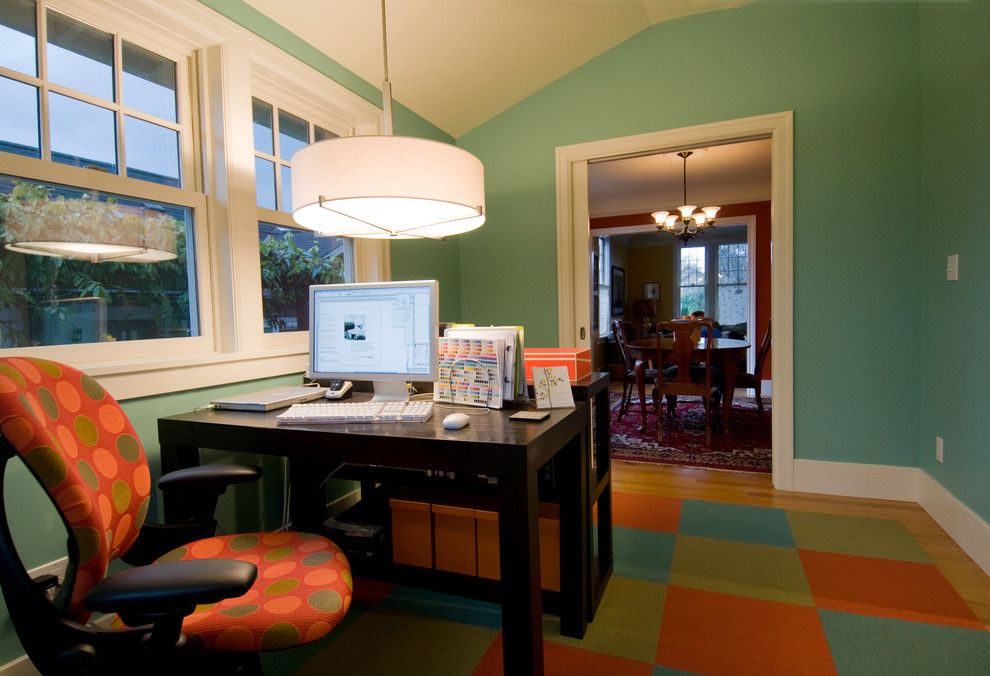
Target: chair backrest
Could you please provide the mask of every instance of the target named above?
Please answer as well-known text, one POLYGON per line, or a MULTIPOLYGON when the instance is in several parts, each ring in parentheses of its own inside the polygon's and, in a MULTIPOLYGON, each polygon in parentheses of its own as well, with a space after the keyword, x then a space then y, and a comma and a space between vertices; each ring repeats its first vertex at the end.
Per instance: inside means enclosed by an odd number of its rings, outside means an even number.
POLYGON ((659 323, 657 341, 659 354, 661 344, 671 339, 661 337, 660 332, 668 331, 673 334, 673 344, 671 352, 664 359, 665 363, 677 367, 673 378, 661 378, 663 385, 662 390, 666 390, 673 394, 697 394, 706 395, 711 388, 711 340, 706 338, 704 357, 699 358, 695 356, 695 348, 702 328, 708 327, 707 335, 712 336, 713 322, 709 319, 697 319, 695 320, 674 320, 659 323), (703 362, 704 374, 704 382, 697 382, 692 376, 691 368, 693 364, 697 368, 699 362, 703 362))
POLYGON ((612 326, 613 336, 620 352, 624 367, 628 370, 633 369, 632 359, 627 347, 627 339, 624 324, 621 320, 613 319, 612 326))
POLYGON ((7 454, 16 453, 40 482, 58 510, 68 530, 70 567, 66 580, 75 575, 66 612, 79 622, 85 623, 91 614, 81 602, 94 584, 105 578, 108 563, 125 552, 133 543, 145 519, 150 501, 151 477, 142 444, 120 405, 96 380, 70 366, 37 358, 0 358, 0 431, 7 454))
POLYGON ((767 328, 762 339, 755 362, 754 369, 754 375, 758 377, 762 377, 762 371, 770 350, 771 342, 771 324, 772 320, 768 320, 767 328))

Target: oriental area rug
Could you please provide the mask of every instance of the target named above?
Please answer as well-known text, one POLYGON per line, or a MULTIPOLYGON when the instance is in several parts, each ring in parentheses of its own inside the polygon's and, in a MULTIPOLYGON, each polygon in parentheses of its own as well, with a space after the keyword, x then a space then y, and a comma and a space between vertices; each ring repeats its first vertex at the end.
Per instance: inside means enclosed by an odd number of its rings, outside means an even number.
POLYGON ((611 455, 613 459, 636 462, 668 464, 726 470, 769 473, 771 469, 771 414, 769 401, 764 398, 764 413, 760 415, 754 398, 736 397, 733 402, 732 429, 730 434, 719 431, 713 432, 711 447, 705 444, 704 408, 697 399, 678 400, 675 419, 663 418, 663 440, 658 443, 656 439, 656 414, 651 412, 647 419, 647 432, 636 431, 641 421, 639 405, 635 395, 627 413, 618 421, 618 413, 621 393, 613 391, 610 395, 611 415, 611 455))

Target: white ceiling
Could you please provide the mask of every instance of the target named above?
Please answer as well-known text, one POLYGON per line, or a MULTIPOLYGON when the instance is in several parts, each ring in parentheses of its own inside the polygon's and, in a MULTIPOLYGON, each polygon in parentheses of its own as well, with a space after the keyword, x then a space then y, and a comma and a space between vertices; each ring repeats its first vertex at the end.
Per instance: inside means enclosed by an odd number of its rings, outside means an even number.
MULTIPOLYGON (((683 180, 684 161, 675 152, 594 163, 589 166, 589 208, 591 217, 651 212, 662 209, 672 211, 684 203, 683 180)), ((697 149, 687 160, 687 202, 699 206, 770 200, 771 183, 771 150, 769 138, 697 149)))
MULTIPOLYGON (((456 138, 503 111, 572 70, 651 25, 687 15, 742 5, 750 0, 387 0, 389 75, 394 99, 456 138)), ((368 82, 380 87, 383 77, 380 1, 376 0, 250 0, 246 2, 368 82)))

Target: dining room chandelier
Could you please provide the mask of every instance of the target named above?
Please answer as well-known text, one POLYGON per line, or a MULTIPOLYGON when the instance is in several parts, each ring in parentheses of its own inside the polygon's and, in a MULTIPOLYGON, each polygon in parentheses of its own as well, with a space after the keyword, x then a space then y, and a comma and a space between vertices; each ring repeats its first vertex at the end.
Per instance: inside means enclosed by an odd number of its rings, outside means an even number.
POLYGON ((325 235, 378 239, 440 239, 479 228, 485 221, 484 169, 481 161, 467 151, 450 144, 426 139, 392 135, 392 97, 389 83, 385 3, 381 2, 384 75, 382 135, 354 136, 329 139, 302 148, 293 157, 292 201, 295 206, 293 218, 297 224, 325 235))
POLYGON ((677 208, 678 214, 665 210, 656 211, 651 214, 655 221, 658 233, 665 233, 685 243, 709 229, 715 227, 715 218, 720 206, 703 206, 700 211, 694 211, 699 207, 687 203, 686 174, 687 159, 692 155, 694 151, 681 151, 676 154, 682 158, 682 164, 683 205, 677 208))

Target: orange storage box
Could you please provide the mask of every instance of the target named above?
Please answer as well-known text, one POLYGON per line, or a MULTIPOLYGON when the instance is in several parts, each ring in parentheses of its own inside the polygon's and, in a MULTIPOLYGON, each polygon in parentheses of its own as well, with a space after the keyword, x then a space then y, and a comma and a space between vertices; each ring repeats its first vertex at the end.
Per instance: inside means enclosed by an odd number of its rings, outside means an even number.
POLYGON ((434 560, 436 569, 473 576, 477 575, 476 541, 475 530, 475 510, 469 508, 437 504, 432 504, 434 530, 434 560))
POLYGON ((532 372, 533 367, 563 366, 567 367, 569 377, 572 383, 591 374, 591 349, 568 348, 524 348, 524 355, 525 373, 527 381, 531 383, 533 379, 532 372))
MULTIPOLYGON (((560 537, 559 506, 551 503, 540 503, 539 531, 541 572, 541 588, 553 591, 560 591, 560 537)), ((495 512, 484 510, 475 510, 477 529, 477 549, 478 577, 500 580, 500 552, 498 534, 498 516, 495 512)))
POLYGON ((431 515, 431 507, 429 503, 409 500, 392 499, 390 501, 392 529, 392 558, 394 563, 429 568, 433 568, 433 545, 431 515))

